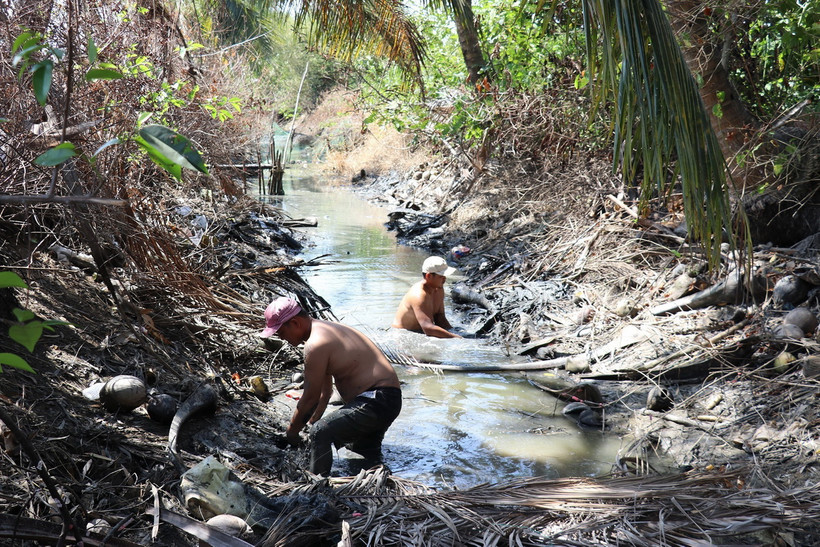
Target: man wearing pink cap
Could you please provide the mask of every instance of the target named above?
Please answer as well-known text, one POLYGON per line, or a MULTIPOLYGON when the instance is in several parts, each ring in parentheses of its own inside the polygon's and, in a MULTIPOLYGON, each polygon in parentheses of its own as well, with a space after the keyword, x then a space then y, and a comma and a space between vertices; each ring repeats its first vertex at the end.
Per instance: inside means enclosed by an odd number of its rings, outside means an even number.
POLYGON ((432 337, 443 338, 462 338, 458 335, 449 331, 452 327, 445 315, 443 286, 447 276, 452 275, 456 270, 448 265, 442 257, 432 256, 425 260, 422 266, 422 272, 423 280, 413 285, 405 295, 400 303, 391 327, 404 329, 425 334, 432 337))
POLYGON ((304 388, 285 434, 291 444, 298 444, 300 432, 308 423, 312 424, 309 434, 311 459, 310 469, 314 474, 329 475, 333 458, 331 445, 344 446, 375 463, 381 462, 381 447, 384 434, 400 412, 402 404, 400 384, 394 369, 384 355, 371 340, 355 329, 338 323, 311 318, 293 298, 280 297, 273 301, 265 311, 266 326, 260 335, 264 338, 275 335, 294 346, 304 343, 304 388), (334 383, 345 404, 338 410, 323 416, 332 392, 334 383))

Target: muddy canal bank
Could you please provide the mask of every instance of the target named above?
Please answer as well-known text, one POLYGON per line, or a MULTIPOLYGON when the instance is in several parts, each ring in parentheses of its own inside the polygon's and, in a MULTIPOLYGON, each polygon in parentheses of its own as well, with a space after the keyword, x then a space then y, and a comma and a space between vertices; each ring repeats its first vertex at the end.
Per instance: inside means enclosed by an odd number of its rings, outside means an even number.
POLYGON ((750 279, 733 285, 733 273, 747 266, 726 253, 719 271, 710 272, 687 243, 680 214, 661 210, 651 219, 639 221, 603 165, 564 174, 567 178, 590 183, 576 188, 575 198, 487 174, 466 193, 457 191, 465 184, 453 164, 441 160, 424 164, 406 174, 358 181, 356 191, 391 208, 389 226, 407 243, 447 257, 466 277, 464 283, 490 304, 482 307, 466 300, 463 304, 480 325, 492 318, 487 339, 544 364, 547 371, 525 373, 531 381, 547 386, 593 384, 604 396, 607 428, 636 434, 638 440, 612 464, 625 470, 636 461, 645 469, 653 465, 640 459, 663 452, 681 469, 753 464, 766 476, 793 486, 815 484, 818 478, 818 381, 814 374, 818 350, 816 320, 796 335, 783 329, 790 310, 799 308, 814 319, 818 314, 820 235, 783 250, 762 245, 755 248, 750 279), (796 358, 785 365, 775 359, 784 352, 796 358), (660 389, 670 400, 666 406, 655 402, 660 389), (795 293, 785 291, 790 282, 801 287, 795 293), (603 179, 592 182, 588 175, 597 172, 603 179), (795 461, 794 469, 783 469, 787 461, 795 461))
POLYGON ((820 311, 820 234, 785 249, 757 244, 752 257, 736 259, 727 248, 720 269, 711 272, 688 241, 681 213, 660 207, 648 218, 638 218, 636 205, 603 165, 578 165, 544 187, 509 174, 515 166, 496 166, 477 181, 465 180, 464 171, 453 158, 426 161, 408 173, 357 180, 357 192, 391 209, 388 225, 402 241, 445 257, 465 275, 467 288, 481 297, 462 300, 465 313, 475 315, 475 324, 492 323, 485 336, 494 343, 544 364, 545 371, 521 371, 530 381, 557 395, 578 395, 572 388, 592 386, 601 394, 604 430, 633 440, 612 462, 613 473, 644 474, 744 468, 740 487, 770 485, 785 489, 814 488, 820 479, 820 383, 816 369, 820 353, 816 320, 820 311), (808 317, 799 330, 792 330, 796 315, 808 317), (750 279, 737 278, 737 272, 751 271, 750 279))

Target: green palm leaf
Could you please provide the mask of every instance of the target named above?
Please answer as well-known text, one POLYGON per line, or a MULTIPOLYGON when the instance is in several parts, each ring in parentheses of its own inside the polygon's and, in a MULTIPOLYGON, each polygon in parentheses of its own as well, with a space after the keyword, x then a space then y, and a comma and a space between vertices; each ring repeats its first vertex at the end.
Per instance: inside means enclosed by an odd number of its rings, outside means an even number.
POLYGON ((680 174, 686 216, 692 235, 707 250, 710 264, 716 265, 720 257, 720 242, 723 231, 731 233, 732 218, 725 162, 693 78, 684 60, 666 15, 658 0, 584 0, 584 13, 587 38, 589 79, 597 84, 595 104, 600 105, 611 98, 616 106, 614 123, 615 145, 623 153, 615 159, 622 168, 624 176, 630 180, 636 176, 639 167, 643 167, 642 194, 645 201, 652 192, 662 194, 670 190, 680 174), (670 165, 674 165, 674 173, 667 172, 670 165))
POLYGON ((215 27, 223 30, 224 38, 235 41, 252 39, 263 46, 270 43, 270 39, 275 31, 274 19, 294 16, 296 26, 307 30, 309 45, 317 47, 325 53, 346 61, 363 54, 372 54, 385 57, 399 66, 409 81, 421 82, 421 69, 424 57, 422 39, 414 23, 407 16, 400 0, 364 0, 353 2, 341 0, 204 0, 205 9, 217 23, 215 27))

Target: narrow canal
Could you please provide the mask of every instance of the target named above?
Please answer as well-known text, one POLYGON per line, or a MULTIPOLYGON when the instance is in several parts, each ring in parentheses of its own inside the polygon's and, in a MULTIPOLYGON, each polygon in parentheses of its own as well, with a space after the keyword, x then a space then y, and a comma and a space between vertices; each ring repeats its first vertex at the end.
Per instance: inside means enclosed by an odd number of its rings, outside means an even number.
MULTIPOLYGON (((396 365, 403 386, 404 402, 402 413, 385 436, 384 459, 394 474, 433 486, 462 489, 482 483, 525 477, 599 476, 609 472, 622 442, 597 430, 585 430, 561 414, 564 403, 537 388, 518 375, 494 373, 436 373, 428 370, 396 365)), ((399 301, 408 288, 421 277, 421 264, 428 254, 400 244, 384 227, 388 212, 363 200, 350 189, 289 167, 284 180, 285 196, 268 199, 294 217, 318 217, 318 227, 305 229, 312 243, 304 249, 302 257, 307 260, 325 255, 320 265, 304 268, 300 273, 313 289, 330 303, 333 313, 342 322, 364 331, 380 345, 397 349, 422 361, 462 364, 515 363, 515 359, 477 339, 437 339, 389 328, 399 301)), ((335 461, 333 474, 355 473, 355 455, 342 449, 335 461)), ((448 294, 445 304, 451 324, 460 323, 448 294)), ((460 280, 458 274, 448 279, 448 285, 460 280)))

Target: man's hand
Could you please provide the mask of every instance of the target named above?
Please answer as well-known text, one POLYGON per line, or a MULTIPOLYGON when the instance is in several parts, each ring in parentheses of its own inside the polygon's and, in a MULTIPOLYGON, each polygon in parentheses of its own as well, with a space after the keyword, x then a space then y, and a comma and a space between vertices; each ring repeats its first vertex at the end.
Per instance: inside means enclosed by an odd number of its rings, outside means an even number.
POLYGON ((286 436, 288 443, 292 446, 298 446, 302 442, 298 431, 293 431, 291 427, 287 429, 286 436))

